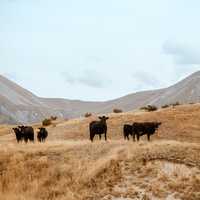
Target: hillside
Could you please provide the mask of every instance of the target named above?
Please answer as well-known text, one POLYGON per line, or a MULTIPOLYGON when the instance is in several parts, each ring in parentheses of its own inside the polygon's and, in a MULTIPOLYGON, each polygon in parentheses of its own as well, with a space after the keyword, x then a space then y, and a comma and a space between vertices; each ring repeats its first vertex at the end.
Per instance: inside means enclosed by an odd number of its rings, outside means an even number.
POLYGON ((145 105, 152 104, 160 106, 178 101, 182 103, 194 103, 199 102, 200 92, 200 72, 197 72, 178 83, 168 88, 152 91, 148 91, 140 92, 128 95, 114 100, 103 102, 87 102, 76 100, 58 99, 42 98, 38 97, 25 89, 14 83, 2 76, 0 76, 0 123, 7 123, 11 124, 22 123, 33 123, 38 122, 45 118, 51 115, 55 115, 61 118, 74 118, 82 116, 87 112, 98 113, 108 113, 112 112, 113 108, 120 108, 124 111, 129 111, 137 109, 145 105))
MULTIPOLYGON (((48 127, 49 136, 46 143, 40 144, 37 141, 33 144, 17 144, 11 128, 14 126, 2 125, 0 127, 0 199, 5 200, 19 200, 23 199, 38 200, 62 200, 66 199, 75 200, 132 200, 136 199, 161 200, 165 199, 180 200, 200 200, 200 195, 199 191, 200 185, 200 148, 199 144, 200 140, 200 104, 189 105, 189 104, 159 110, 155 112, 131 112, 116 114, 108 114, 109 118, 108 123, 108 141, 99 141, 97 136, 93 144, 89 140, 88 126, 89 122, 97 118, 97 116, 93 116, 89 118, 66 120, 58 120, 48 127), (148 143, 145 135, 140 142, 126 141, 123 140, 122 129, 124 123, 132 123, 136 121, 160 121, 162 124, 157 133, 152 137, 152 141, 148 143)), ((42 124, 34 124, 35 132, 42 124)))
MULTIPOLYGON (((157 133, 153 137, 152 135, 152 140, 162 139, 183 141, 199 143, 200 141, 200 104, 194 104, 192 105, 188 104, 174 107, 170 107, 153 112, 131 112, 115 114, 114 113, 108 114, 109 118, 108 123, 108 139, 110 140, 123 138, 122 134, 123 128, 124 123, 132 124, 134 122, 154 121, 163 122, 157 133)), ((99 118, 94 115, 88 118, 80 118, 68 120, 64 120, 60 119, 56 121, 51 125, 47 127, 49 134, 48 140, 52 141, 57 140, 82 140, 89 139, 89 131, 88 126, 91 121, 99 118)), ((0 128, 0 135, 5 134, 6 136, 6 141, 13 141, 15 144, 15 137, 11 131, 12 126, 2 125, 0 128)), ((33 127, 37 128, 41 126, 41 123, 36 123, 33 127)), ((146 141, 146 136, 141 139, 146 141)), ((4 140, 2 136, 0 140, 4 140)), ((98 141, 98 138, 94 139, 98 141)))

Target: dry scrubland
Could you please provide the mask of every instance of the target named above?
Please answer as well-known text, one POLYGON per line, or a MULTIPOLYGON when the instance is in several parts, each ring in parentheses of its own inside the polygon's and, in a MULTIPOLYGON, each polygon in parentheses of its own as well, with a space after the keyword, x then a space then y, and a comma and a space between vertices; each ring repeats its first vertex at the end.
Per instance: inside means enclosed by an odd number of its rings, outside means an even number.
MULTIPOLYGON (((110 114, 110 119, 108 123, 108 136, 110 140, 108 142, 95 140, 93 144, 88 141, 88 123, 96 117, 66 121, 56 121, 52 126, 48 127, 49 135, 48 141, 44 144, 17 144, 13 135, 10 130, 11 126, 0 126, 0 200, 91 200, 114 200, 149 199, 158 200, 163 199, 174 200, 172 199, 196 200, 200 200, 200 105, 191 105, 179 106, 175 108, 169 108, 150 113, 128 113, 110 114), (128 142, 122 140, 122 124, 134 121, 160 121, 163 123, 156 136, 152 137, 152 142, 147 142, 146 137, 139 143, 128 142)), ((35 129, 41 125, 34 125, 35 129)))

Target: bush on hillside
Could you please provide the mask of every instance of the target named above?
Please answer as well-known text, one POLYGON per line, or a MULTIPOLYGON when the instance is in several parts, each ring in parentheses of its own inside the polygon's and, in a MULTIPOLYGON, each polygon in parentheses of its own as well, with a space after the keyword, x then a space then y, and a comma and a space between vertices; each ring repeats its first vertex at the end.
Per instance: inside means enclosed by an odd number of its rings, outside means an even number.
POLYGON ((84 116, 87 117, 85 118, 92 116, 92 113, 88 112, 86 113, 85 114, 84 116))
POLYGON ((53 121, 57 120, 57 116, 52 116, 49 118, 53 121))
POLYGON ((44 126, 48 126, 52 124, 52 123, 51 119, 44 119, 42 122, 43 127, 44 126))
POLYGON ((122 109, 114 108, 113 111, 113 113, 122 113, 123 112, 122 109))
POLYGON ((141 107, 140 110, 144 110, 149 112, 156 111, 158 108, 156 106, 152 105, 146 105, 148 106, 141 107))
POLYGON ((181 105, 178 101, 177 102, 170 104, 174 107, 180 105, 181 105))
POLYGON ((171 105, 166 104, 161 107, 162 108, 167 108, 171 105))

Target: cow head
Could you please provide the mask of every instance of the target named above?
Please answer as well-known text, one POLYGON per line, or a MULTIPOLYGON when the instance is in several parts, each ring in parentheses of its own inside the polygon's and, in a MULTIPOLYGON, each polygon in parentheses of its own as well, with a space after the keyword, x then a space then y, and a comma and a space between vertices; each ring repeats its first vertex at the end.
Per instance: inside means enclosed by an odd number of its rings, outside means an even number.
POLYGON ((107 122, 105 121, 109 119, 109 117, 104 116, 100 116, 99 119, 103 122, 107 122))
POLYGON ((20 129, 18 128, 12 128, 14 132, 15 133, 19 133, 20 131, 20 129))

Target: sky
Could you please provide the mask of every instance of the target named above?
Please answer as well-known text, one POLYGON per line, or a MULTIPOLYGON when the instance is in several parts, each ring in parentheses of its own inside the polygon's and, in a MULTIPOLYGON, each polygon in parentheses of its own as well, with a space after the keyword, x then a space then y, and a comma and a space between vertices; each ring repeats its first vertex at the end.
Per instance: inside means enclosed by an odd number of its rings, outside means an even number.
POLYGON ((8 78, 41 97, 56 97, 89 101, 104 101, 120 97, 134 92, 168 87, 192 73, 199 70, 200 62, 200 28, 199 24, 200 14, 199 10, 200 6, 199 0, 117 0, 38 0, 31 1, 23 0, 0 0, 0 73, 8 78))

